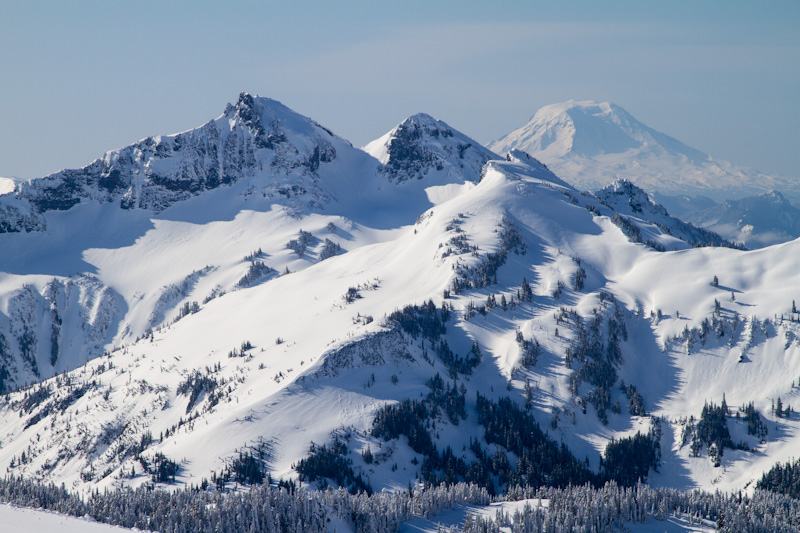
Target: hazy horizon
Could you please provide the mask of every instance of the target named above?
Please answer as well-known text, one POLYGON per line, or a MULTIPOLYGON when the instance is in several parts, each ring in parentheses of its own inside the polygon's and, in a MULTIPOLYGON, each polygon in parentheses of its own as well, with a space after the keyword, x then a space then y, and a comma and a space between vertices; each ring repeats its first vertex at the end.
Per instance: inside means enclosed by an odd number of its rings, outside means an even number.
POLYGON ((522 126, 541 106, 576 99, 614 102, 651 127, 722 160, 776 174, 800 176, 800 37, 795 30, 800 20, 800 3, 776 2, 765 6, 738 2, 675 3, 654 6, 635 2, 549 4, 516 2, 489 5, 473 2, 374 4, 365 2, 268 4, 247 2, 219 5, 209 2, 136 3, 34 1, 6 4, 0 24, 0 70, 5 81, 0 87, 0 177, 36 178, 65 168, 82 167, 104 153, 148 136, 170 134, 194 128, 215 117, 243 91, 273 98, 360 146, 380 136, 411 114, 426 111, 484 144, 522 126))

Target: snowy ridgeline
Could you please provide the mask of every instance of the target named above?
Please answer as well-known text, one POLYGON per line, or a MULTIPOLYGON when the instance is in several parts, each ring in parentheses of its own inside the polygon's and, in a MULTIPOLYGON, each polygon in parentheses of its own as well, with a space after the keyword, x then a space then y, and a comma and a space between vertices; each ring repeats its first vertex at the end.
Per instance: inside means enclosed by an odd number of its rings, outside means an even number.
MULTIPOLYGON (((92 494, 84 500, 55 485, 41 485, 12 476, 0 481, 0 500, 17 505, 51 511, 70 516, 94 518, 104 524, 168 533, 186 531, 199 533, 223 531, 227 533, 303 533, 336 531, 362 533, 437 530, 490 533, 506 526, 519 533, 598 531, 603 532, 619 531, 623 527, 633 530, 689 530, 734 532, 738 533, 768 531, 779 533, 796 531, 800 518, 800 500, 765 492, 757 492, 752 495, 690 492, 651 488, 643 485, 624 489, 612 483, 596 490, 588 486, 563 488, 512 489, 507 497, 494 503, 486 491, 474 485, 464 484, 384 492, 369 496, 364 493, 354 495, 343 490, 309 491, 290 486, 283 488, 261 486, 242 492, 222 493, 214 491, 181 490, 166 492, 143 489, 92 494), (443 511, 460 510, 455 514, 443 511)), ((25 530, 37 533, 38 524, 56 524, 59 531, 113 532, 114 528, 61 516, 0 506, 0 516, 24 525, 25 530)))
MULTIPOLYGON (((31 480, 64 483, 78 495, 106 489, 163 488, 189 499, 178 487, 198 487, 207 495, 277 481, 285 486, 336 487, 369 493, 347 501, 381 501, 381 489, 470 482, 495 495, 517 485, 634 485, 642 479, 657 487, 752 490, 763 473, 795 456, 800 436, 800 317, 786 288, 800 286, 796 260, 799 241, 749 253, 674 218, 630 183, 621 182, 594 194, 578 191, 522 151, 500 160, 449 126, 424 115, 413 116, 370 147, 377 160, 274 102, 244 97, 219 120, 190 133, 142 142, 132 161, 122 151, 82 173, 87 189, 63 187, 65 174, 27 188, 29 194, 81 196, 75 205, 38 202, 50 230, 0 234, 0 271, 0 385, 9 389, 39 381, 2 397, 0 467, 31 480), (235 147, 221 156, 214 132, 224 130, 235 147), (114 177, 113 191, 94 192, 95 180, 114 177), (221 182, 214 175, 217 163, 237 171, 221 182), (140 157, 153 162, 144 178, 137 173, 140 157), (165 186, 169 191, 154 211, 148 205, 165 186), (127 174, 102 177, 119 164, 127 174)), ((789 492, 778 474, 770 489, 789 492)))

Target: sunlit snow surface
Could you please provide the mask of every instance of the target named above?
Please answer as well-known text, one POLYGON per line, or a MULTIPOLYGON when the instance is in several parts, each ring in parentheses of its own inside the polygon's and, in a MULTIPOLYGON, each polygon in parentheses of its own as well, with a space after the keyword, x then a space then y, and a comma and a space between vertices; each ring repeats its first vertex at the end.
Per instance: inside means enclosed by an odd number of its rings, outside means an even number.
POLYGON ((0 504, 0 530, 10 532, 39 533, 120 533, 135 531, 131 529, 103 524, 87 519, 73 517, 42 510, 15 506, 7 504, 0 504))
POLYGON ((0 195, 6 194, 14 191, 16 185, 15 181, 9 178, 0 177, 0 195))

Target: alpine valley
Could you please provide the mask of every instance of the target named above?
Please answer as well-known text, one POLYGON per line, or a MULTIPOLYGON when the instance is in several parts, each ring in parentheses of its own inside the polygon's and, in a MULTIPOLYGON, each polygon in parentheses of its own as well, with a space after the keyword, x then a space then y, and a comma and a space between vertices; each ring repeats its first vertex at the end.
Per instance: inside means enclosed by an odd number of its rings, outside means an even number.
MULTIPOLYGON (((593 509, 592 497, 640 498, 641 508, 595 530, 663 518, 730 530, 796 530, 800 504, 775 477, 775 465, 791 469, 800 445, 800 313, 800 239, 749 251, 713 232, 676 219, 646 193, 655 178, 667 193, 683 192, 688 178, 705 194, 711 182, 684 172, 643 176, 639 187, 633 171, 613 183, 594 173, 586 155, 634 149, 627 136, 591 135, 574 112, 551 106, 536 115, 541 123, 571 115, 577 132, 571 143, 542 129, 526 149, 519 133, 486 148, 438 119, 418 113, 361 149, 276 101, 243 93, 219 118, 181 134, 151 137, 106 154, 87 166, 16 184, 0 198, 0 463, 9 476, 0 485, 2 496, 49 490, 59 498, 41 496, 38 505, 82 516, 106 508, 98 520, 162 531, 387 530, 464 502, 487 506, 493 497, 528 499, 527 516, 563 521, 558 500, 593 509), (187 517, 215 513, 237 497, 237 509, 278 504, 301 489, 342 488, 286 502, 286 523, 237 522, 177 522, 157 504, 144 511, 144 493, 202 495, 187 517), (534 157, 567 147, 582 150, 583 171, 570 174, 571 159, 549 167, 534 157), (113 494, 134 494, 126 511, 111 499, 113 494), (402 513, 391 502, 410 501, 402 513)), ((683 163, 717 164, 698 152, 642 125, 612 105, 619 126, 673 149, 683 163)), ((480 532, 503 524, 501 514, 467 518, 453 526, 480 532)))

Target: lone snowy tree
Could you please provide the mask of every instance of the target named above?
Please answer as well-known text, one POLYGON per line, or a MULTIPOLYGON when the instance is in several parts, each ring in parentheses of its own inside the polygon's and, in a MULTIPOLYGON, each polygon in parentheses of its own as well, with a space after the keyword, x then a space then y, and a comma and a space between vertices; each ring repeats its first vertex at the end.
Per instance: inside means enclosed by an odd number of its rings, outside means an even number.
POLYGON ((525 398, 526 402, 526 406, 529 410, 531 408, 532 404, 533 397, 529 379, 530 378, 526 377, 524 389, 525 398))
POLYGON ((532 298, 532 291, 525 277, 523 280, 520 290, 520 301, 525 302, 530 302, 532 298))

